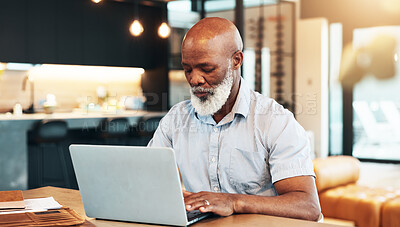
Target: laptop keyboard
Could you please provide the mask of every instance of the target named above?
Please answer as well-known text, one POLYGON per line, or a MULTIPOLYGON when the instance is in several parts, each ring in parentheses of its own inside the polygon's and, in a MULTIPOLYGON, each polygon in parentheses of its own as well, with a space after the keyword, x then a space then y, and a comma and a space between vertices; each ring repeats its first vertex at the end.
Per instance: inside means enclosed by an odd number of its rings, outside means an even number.
POLYGON ((194 220, 202 217, 210 215, 207 213, 203 213, 198 210, 194 210, 192 211, 187 211, 187 216, 188 222, 190 222, 194 220))

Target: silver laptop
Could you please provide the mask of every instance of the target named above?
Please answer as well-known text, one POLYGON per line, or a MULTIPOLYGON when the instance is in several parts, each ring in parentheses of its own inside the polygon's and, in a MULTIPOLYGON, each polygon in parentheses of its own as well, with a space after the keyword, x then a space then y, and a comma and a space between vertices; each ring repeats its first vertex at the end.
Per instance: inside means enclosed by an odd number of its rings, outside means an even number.
POLYGON ((70 152, 85 211, 87 216, 102 219, 182 226, 191 224, 208 216, 198 211, 188 214, 185 209, 180 180, 173 149, 169 148, 161 148, 117 146, 83 145, 70 145, 70 152))

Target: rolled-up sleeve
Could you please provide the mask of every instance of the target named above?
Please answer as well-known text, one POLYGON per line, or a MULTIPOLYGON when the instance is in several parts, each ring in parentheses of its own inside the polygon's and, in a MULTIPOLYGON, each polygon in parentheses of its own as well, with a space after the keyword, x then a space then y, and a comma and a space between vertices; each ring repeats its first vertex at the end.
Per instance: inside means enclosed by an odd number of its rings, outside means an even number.
POLYGON ((270 118, 270 123, 267 132, 267 140, 269 155, 269 161, 272 184, 283 179, 299 176, 304 176, 306 175, 315 176, 313 169, 312 161, 310 155, 310 147, 309 140, 303 127, 294 119, 293 114, 286 110, 279 113, 272 114, 270 118))

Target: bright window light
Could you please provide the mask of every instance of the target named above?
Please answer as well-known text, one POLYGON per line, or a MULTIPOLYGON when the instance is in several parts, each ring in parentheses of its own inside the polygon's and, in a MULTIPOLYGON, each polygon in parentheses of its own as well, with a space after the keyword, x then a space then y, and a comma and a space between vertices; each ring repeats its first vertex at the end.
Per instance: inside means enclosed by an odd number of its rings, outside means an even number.
POLYGON ((40 66, 32 68, 29 72, 30 76, 35 78, 49 78, 52 80, 63 80, 67 77, 69 80, 93 82, 96 81, 106 83, 116 81, 140 81, 141 75, 145 72, 143 68, 114 67, 98 66, 91 66, 69 65, 60 65, 44 64, 40 66))

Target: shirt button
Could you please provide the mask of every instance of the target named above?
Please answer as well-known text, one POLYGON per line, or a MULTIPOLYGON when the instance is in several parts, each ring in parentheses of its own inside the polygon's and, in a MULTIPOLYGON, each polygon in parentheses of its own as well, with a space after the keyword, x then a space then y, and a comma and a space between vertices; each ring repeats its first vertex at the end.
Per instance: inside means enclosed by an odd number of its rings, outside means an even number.
POLYGON ((219 188, 215 186, 214 188, 213 188, 215 192, 219 191, 219 188))
POLYGON ((211 161, 214 162, 216 162, 216 158, 214 156, 211 161))
POLYGON ((218 128, 214 128, 214 132, 218 132, 218 128))

